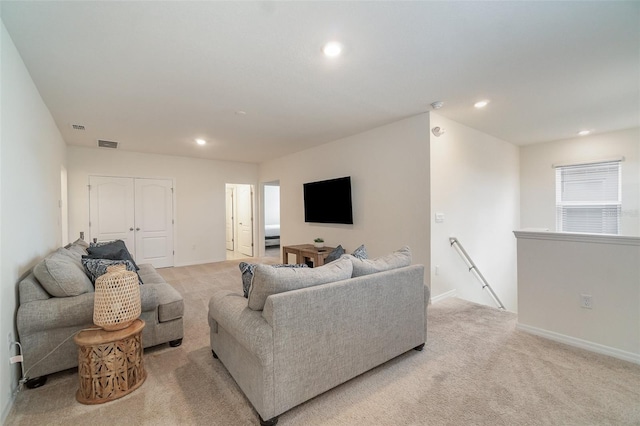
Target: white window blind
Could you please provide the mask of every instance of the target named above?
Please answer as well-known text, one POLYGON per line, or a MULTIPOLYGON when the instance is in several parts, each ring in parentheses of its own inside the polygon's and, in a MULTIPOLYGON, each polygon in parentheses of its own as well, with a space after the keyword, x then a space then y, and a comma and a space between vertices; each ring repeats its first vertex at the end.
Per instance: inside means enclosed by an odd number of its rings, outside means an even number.
POLYGON ((556 231, 567 232, 619 234, 621 210, 621 174, 620 161, 609 161, 599 163, 563 166, 556 167, 556 231))

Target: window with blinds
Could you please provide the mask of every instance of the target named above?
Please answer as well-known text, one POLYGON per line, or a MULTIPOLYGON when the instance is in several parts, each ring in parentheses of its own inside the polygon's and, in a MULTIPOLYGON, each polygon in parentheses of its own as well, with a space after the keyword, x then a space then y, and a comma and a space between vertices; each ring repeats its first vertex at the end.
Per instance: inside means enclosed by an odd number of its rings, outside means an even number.
POLYGON ((609 161, 597 163, 563 166, 556 167, 556 231, 565 232, 595 233, 602 234, 619 234, 621 210, 621 172, 620 161, 609 161))

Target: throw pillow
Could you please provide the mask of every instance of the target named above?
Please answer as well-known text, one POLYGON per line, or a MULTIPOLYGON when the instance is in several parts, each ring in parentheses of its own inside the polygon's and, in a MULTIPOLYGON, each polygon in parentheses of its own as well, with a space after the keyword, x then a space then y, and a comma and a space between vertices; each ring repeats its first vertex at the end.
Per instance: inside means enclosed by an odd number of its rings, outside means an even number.
POLYGON ((275 268, 269 265, 257 265, 254 270, 254 275, 249 293, 248 302, 248 307, 253 310, 263 310, 267 297, 271 295, 289 291, 348 279, 351 277, 353 266, 349 259, 342 258, 338 260, 316 268, 275 268))
POLYGON ((339 247, 337 247, 331 251, 329 255, 325 258, 324 263, 327 264, 336 260, 340 258, 345 252, 344 248, 340 245, 337 246, 339 247))
POLYGON ((83 270, 77 266, 70 257, 58 253, 54 253, 43 260, 34 267, 33 271, 34 275, 38 280, 42 286, 51 296, 58 297, 64 297, 75 296, 94 291, 90 280, 83 270))
MULTIPOLYGON (((82 258, 82 264, 87 274, 94 285, 97 278, 106 273, 109 266, 125 264, 127 271, 137 272, 134 265, 131 261, 127 260, 91 259, 93 258, 82 258)), ((143 283, 138 273, 139 284, 143 284, 143 283)))
POLYGON ((411 252, 409 247, 406 246, 390 254, 374 259, 359 259, 353 256, 346 256, 344 257, 350 259, 353 265, 353 277, 356 277, 403 267, 411 265, 411 252))
POLYGON ((81 239, 78 239, 72 243, 71 242, 71 246, 79 246, 85 249, 89 248, 89 243, 81 239))
MULTIPOLYGON (((103 244, 98 246, 90 247, 87 250, 89 254, 82 257, 84 258, 118 260, 128 260, 132 262, 136 270, 139 269, 126 247, 125 242, 121 240, 117 240, 112 242, 103 244)), ((101 244, 100 242, 95 244, 101 244)))
POLYGON ((365 247, 364 244, 362 244, 352 253, 352 257, 353 256, 360 259, 367 259, 368 257, 368 255, 365 247))
MULTIPOLYGON (((253 277, 254 271, 257 264, 252 264, 244 262, 239 263, 239 268, 242 274, 243 294, 245 298, 248 298, 249 291, 253 277)), ((270 266, 277 268, 288 267, 294 268, 298 268, 307 267, 307 264, 275 264, 270 266)))

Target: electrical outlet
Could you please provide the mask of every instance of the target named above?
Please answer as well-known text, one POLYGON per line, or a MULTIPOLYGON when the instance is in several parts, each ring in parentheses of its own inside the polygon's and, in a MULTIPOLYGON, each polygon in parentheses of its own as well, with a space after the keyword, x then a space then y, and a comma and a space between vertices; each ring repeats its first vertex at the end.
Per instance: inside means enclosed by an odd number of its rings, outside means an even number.
POLYGON ((593 299, 592 295, 585 294, 581 294, 580 296, 581 300, 581 306, 582 308, 591 309, 593 308, 593 299))

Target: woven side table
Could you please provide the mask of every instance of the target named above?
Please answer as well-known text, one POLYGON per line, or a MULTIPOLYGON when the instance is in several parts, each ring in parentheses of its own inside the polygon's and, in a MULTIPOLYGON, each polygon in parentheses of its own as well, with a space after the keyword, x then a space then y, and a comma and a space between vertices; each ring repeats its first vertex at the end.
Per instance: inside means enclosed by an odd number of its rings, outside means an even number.
POLYGON ((130 393, 142 385, 146 378, 143 360, 143 348, 141 338, 141 332, 145 324, 143 320, 137 319, 128 327, 117 331, 96 330, 82 331, 74 337, 74 341, 79 347, 78 360, 79 388, 76 394, 76 399, 80 402, 86 404, 99 404, 117 399, 130 393))

